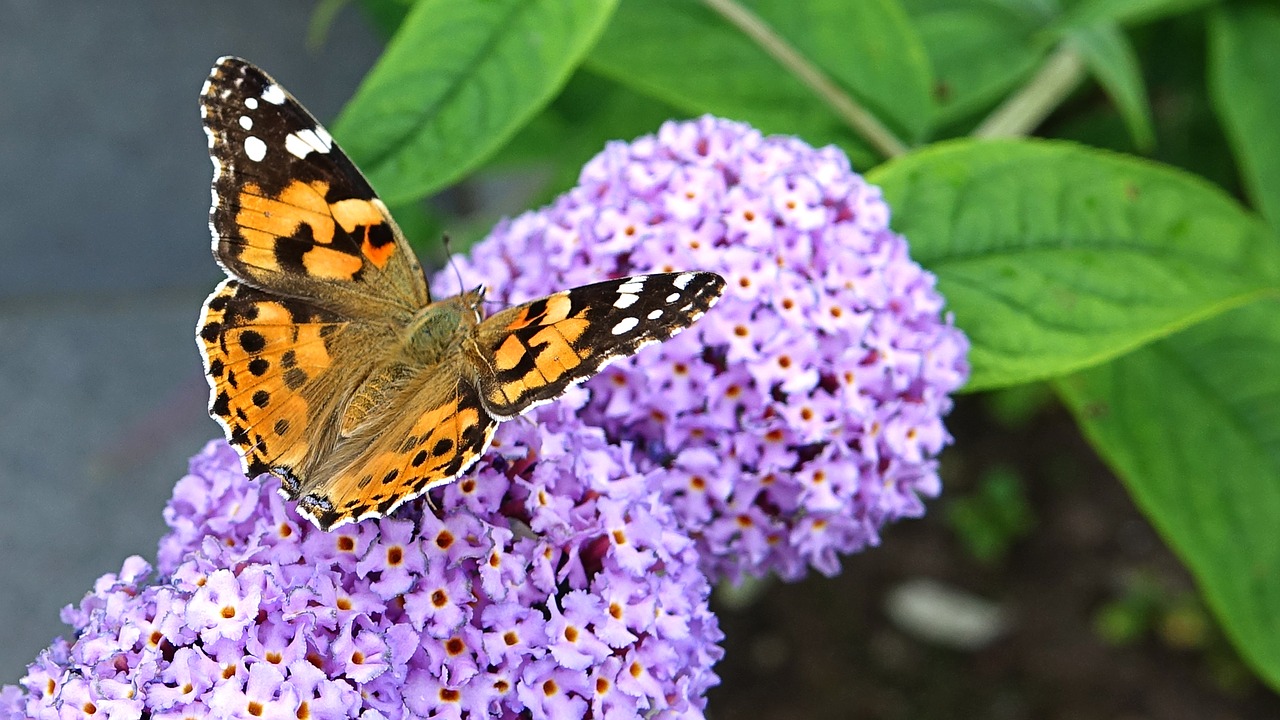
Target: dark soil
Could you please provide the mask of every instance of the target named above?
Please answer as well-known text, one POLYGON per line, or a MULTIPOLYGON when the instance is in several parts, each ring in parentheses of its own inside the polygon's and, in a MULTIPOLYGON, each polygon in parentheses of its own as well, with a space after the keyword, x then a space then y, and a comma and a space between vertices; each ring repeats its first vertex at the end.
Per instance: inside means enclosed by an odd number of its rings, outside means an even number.
POLYGON ((1210 720, 1280 718, 1280 698, 1248 673, 1196 599, 1191 578, 1135 507, 1123 487, 1082 440, 1070 417, 1060 408, 1045 409, 1015 431, 1004 431, 988 417, 982 397, 963 397, 948 424, 957 441, 943 459, 944 492, 923 519, 885 528, 882 545, 846 559, 844 573, 830 580, 816 575, 796 584, 774 583, 753 605, 737 611, 718 607, 727 657, 716 667, 724 683, 709 694, 710 718, 768 720, 858 718, 928 720, 950 718, 1065 720, 1210 720), (938 647, 906 635, 885 616, 885 595, 904 581, 927 577, 999 604, 1013 621, 1007 634, 975 652, 938 647), (1011 467, 1021 476, 1035 523, 999 563, 981 563, 968 553, 946 517, 947 504, 968 493, 986 470, 999 464, 1011 467), (1190 632, 1178 633, 1178 622, 1157 622, 1127 642, 1105 641, 1095 622, 1101 609, 1124 598, 1136 575, 1154 580, 1172 607, 1179 596, 1192 599, 1190 632))

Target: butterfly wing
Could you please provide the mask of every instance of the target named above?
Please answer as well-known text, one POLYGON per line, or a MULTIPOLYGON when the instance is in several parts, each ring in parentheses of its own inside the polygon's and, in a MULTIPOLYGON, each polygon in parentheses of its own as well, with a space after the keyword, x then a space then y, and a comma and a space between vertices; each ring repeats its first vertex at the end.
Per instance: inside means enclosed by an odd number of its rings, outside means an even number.
POLYGON ((353 384, 360 380, 334 361, 339 356, 361 357, 368 347, 390 346, 397 341, 392 326, 355 322, 301 299, 281 297, 229 279, 221 283, 206 302, 197 334, 211 388, 210 413, 223 427, 228 438, 240 454, 246 474, 253 476, 272 470, 287 478, 309 477, 321 458, 326 457, 340 440, 334 423, 323 421, 340 413, 353 384))
POLYGON ((430 302, 426 283, 414 254, 363 176, 309 113, 265 73, 241 59, 224 57, 215 66, 201 96, 201 110, 215 169, 211 215, 213 252, 230 277, 206 301, 197 331, 211 390, 210 411, 242 458, 247 475, 270 470, 283 477, 291 497, 326 478, 318 476, 323 463, 344 443, 338 420, 365 379, 399 350, 399 333, 416 311, 430 302))
MULTIPOLYGON (((283 478, 286 495, 299 501, 299 509, 323 529, 388 512, 431 488, 452 481, 474 464, 490 443, 497 423, 557 397, 570 385, 590 377, 610 361, 667 338, 691 324, 716 301, 725 283, 717 274, 694 272, 639 276, 589 285, 504 310, 461 333, 459 343, 424 365, 406 353, 404 330, 431 301, 416 257, 362 175, 310 114, 266 74, 243 60, 225 57, 216 65, 202 94, 201 107, 215 169, 211 218, 214 254, 230 276, 206 301, 197 333, 211 388, 210 410, 242 457, 248 475, 270 470, 283 478)), ((437 304, 452 316, 474 311, 478 298, 463 296, 437 304)))
POLYGON ((636 276, 586 285, 500 311, 480 323, 475 346, 469 349, 476 372, 481 401, 490 414, 499 419, 511 418, 561 395, 569 386, 591 377, 613 360, 633 354, 643 346, 663 341, 689 326, 717 301, 724 287, 723 277, 707 271, 636 276))
POLYGON ((217 62, 201 94, 201 112, 215 169, 211 222, 214 255, 230 275, 264 291, 312 300, 349 318, 407 318, 430 301, 425 279, 414 253, 367 181, 317 121, 267 74, 244 60, 227 56, 217 62))
POLYGON ((458 478, 482 456, 492 439, 498 423, 481 405, 476 387, 459 376, 452 382, 441 382, 438 376, 419 374, 396 393, 386 411, 372 413, 370 421, 353 429, 352 434, 330 454, 312 476, 313 482, 296 489, 293 495, 299 499, 298 509, 324 530, 368 517, 386 515, 405 502, 458 478))

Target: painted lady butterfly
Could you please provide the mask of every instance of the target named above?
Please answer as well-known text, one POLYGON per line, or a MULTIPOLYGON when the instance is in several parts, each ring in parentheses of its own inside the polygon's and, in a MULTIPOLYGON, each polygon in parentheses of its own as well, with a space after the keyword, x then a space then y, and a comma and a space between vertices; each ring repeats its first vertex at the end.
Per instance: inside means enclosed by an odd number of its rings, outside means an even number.
POLYGON ((667 273, 616 279, 580 287, 482 316, 483 287, 433 303, 417 259, 387 210, 359 171, 307 111, 264 72, 243 60, 228 57, 218 61, 202 91, 201 109, 215 171, 211 215, 214 255, 229 276, 206 300, 197 332, 211 390, 210 411, 240 454, 246 474, 274 473, 284 480, 282 491, 322 530, 390 512, 404 502, 455 479, 475 463, 489 445, 498 423, 553 399, 615 360, 685 329, 716 302, 725 284, 720 275, 704 272, 667 273))

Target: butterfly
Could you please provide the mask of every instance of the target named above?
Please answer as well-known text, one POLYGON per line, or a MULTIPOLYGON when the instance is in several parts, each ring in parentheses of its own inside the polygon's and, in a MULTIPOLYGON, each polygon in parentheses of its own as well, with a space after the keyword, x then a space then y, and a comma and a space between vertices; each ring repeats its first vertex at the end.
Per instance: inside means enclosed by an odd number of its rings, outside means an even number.
POLYGON ((610 363, 687 328, 716 302, 725 285, 720 275, 696 271, 623 277, 578 287, 485 315, 483 287, 433 302, 420 264, 386 207, 327 131, 271 77, 245 60, 227 56, 217 62, 201 92, 201 113, 215 170, 210 218, 213 254, 228 276, 205 301, 196 333, 211 391, 209 407, 251 477, 270 472, 282 479, 281 493, 321 530, 390 513, 406 501, 458 478, 482 457, 500 423, 550 401, 610 363))

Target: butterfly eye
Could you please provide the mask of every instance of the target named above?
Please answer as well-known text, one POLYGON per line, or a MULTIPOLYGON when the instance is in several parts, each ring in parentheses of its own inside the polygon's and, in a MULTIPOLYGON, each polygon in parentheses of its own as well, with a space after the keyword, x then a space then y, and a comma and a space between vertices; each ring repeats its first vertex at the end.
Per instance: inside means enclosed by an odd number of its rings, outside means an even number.
POLYGON ((487 290, 485 286, 481 285, 476 287, 472 294, 475 299, 472 309, 476 317, 477 322, 483 322, 484 315, 481 311, 481 306, 486 302, 485 295, 487 290))

